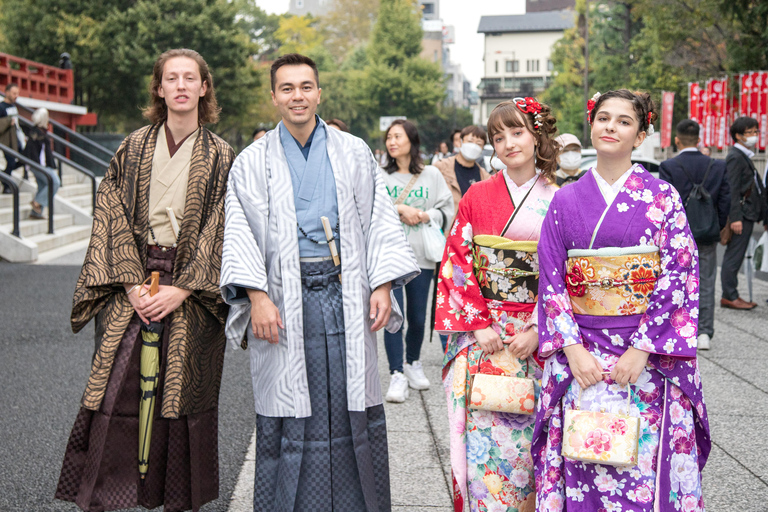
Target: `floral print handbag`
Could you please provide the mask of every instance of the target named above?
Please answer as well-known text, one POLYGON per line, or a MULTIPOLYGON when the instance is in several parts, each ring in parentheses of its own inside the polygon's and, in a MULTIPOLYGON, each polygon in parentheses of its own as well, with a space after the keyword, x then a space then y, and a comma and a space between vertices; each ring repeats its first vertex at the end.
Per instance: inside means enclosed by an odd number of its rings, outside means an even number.
POLYGON ((616 466, 635 466, 638 461, 639 431, 640 419, 629 415, 631 391, 628 383, 627 388, 627 414, 607 412, 602 407, 600 411, 580 410, 582 390, 580 389, 576 409, 565 409, 564 414, 562 452, 563 457, 576 461, 588 462, 616 466))
POLYGON ((527 415, 531 415, 535 408, 535 391, 533 379, 528 377, 529 369, 529 364, 526 359, 526 378, 502 375, 477 373, 473 375, 470 385, 470 399, 469 408, 477 410, 485 410, 527 415))

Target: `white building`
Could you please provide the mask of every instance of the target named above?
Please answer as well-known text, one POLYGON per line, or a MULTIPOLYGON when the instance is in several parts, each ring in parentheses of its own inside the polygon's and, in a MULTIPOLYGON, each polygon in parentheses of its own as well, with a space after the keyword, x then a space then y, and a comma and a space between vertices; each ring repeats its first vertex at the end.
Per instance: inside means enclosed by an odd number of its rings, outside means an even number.
POLYGON ((550 58, 553 45, 562 37, 565 30, 574 26, 576 13, 570 9, 560 11, 536 12, 518 15, 482 16, 477 32, 485 34, 484 67, 484 76, 479 87, 480 111, 480 122, 485 124, 494 107, 502 101, 519 96, 533 96, 540 93, 548 86, 553 68, 550 58))
POLYGON ((290 0, 288 12, 290 14, 298 16, 303 16, 310 14, 314 17, 322 16, 331 11, 334 5, 333 0, 290 0))

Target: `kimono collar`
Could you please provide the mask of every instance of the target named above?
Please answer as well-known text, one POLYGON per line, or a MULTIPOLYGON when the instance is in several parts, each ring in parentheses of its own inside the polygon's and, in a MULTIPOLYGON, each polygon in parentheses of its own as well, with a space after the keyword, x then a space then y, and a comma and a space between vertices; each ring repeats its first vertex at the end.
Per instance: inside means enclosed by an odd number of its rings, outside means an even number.
POLYGON ((590 168, 595 180, 607 206, 610 206, 623 187, 630 175, 635 171, 637 164, 633 164, 614 184, 609 184, 596 170, 596 168, 590 168))

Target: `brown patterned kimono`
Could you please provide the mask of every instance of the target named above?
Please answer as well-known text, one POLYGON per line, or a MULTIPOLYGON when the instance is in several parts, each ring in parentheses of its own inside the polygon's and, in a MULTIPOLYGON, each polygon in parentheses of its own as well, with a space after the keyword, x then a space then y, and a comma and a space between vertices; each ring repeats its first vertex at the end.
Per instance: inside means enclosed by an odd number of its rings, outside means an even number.
POLYGON ((138 129, 127 137, 113 158, 97 194, 92 237, 75 291, 71 320, 73 331, 78 332, 95 316, 97 346, 80 410, 69 441, 55 498, 76 502, 84 510, 110 510, 140 505, 150 508, 165 504, 165 511, 196 509, 218 496, 217 408, 225 345, 224 327, 228 311, 219 290, 226 182, 234 153, 227 143, 203 127, 195 141, 190 164, 185 207, 177 248, 164 253, 148 243, 149 189, 157 135, 162 124, 138 129), (194 291, 165 321, 158 405, 155 412, 149 473, 141 484, 138 473, 138 371, 140 322, 127 297, 122 283, 141 283, 152 269, 161 271, 161 283, 194 291))

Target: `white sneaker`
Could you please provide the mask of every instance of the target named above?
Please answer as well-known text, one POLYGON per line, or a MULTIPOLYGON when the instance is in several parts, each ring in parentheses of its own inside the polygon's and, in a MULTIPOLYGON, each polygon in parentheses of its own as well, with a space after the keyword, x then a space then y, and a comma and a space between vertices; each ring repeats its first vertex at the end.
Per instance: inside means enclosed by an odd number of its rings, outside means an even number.
POLYGON ((430 383, 424 373, 422 365, 420 361, 415 361, 411 364, 404 363, 403 369, 404 368, 403 372, 407 380, 410 387, 417 390, 425 390, 429 389, 430 383))
POLYGON ((409 395, 408 382, 403 373, 395 371, 391 376, 389 388, 385 398, 387 402, 401 403, 405 402, 409 395))
POLYGON ((699 334, 697 340, 697 346, 698 350, 709 350, 710 348, 710 343, 711 337, 707 334, 699 334))

